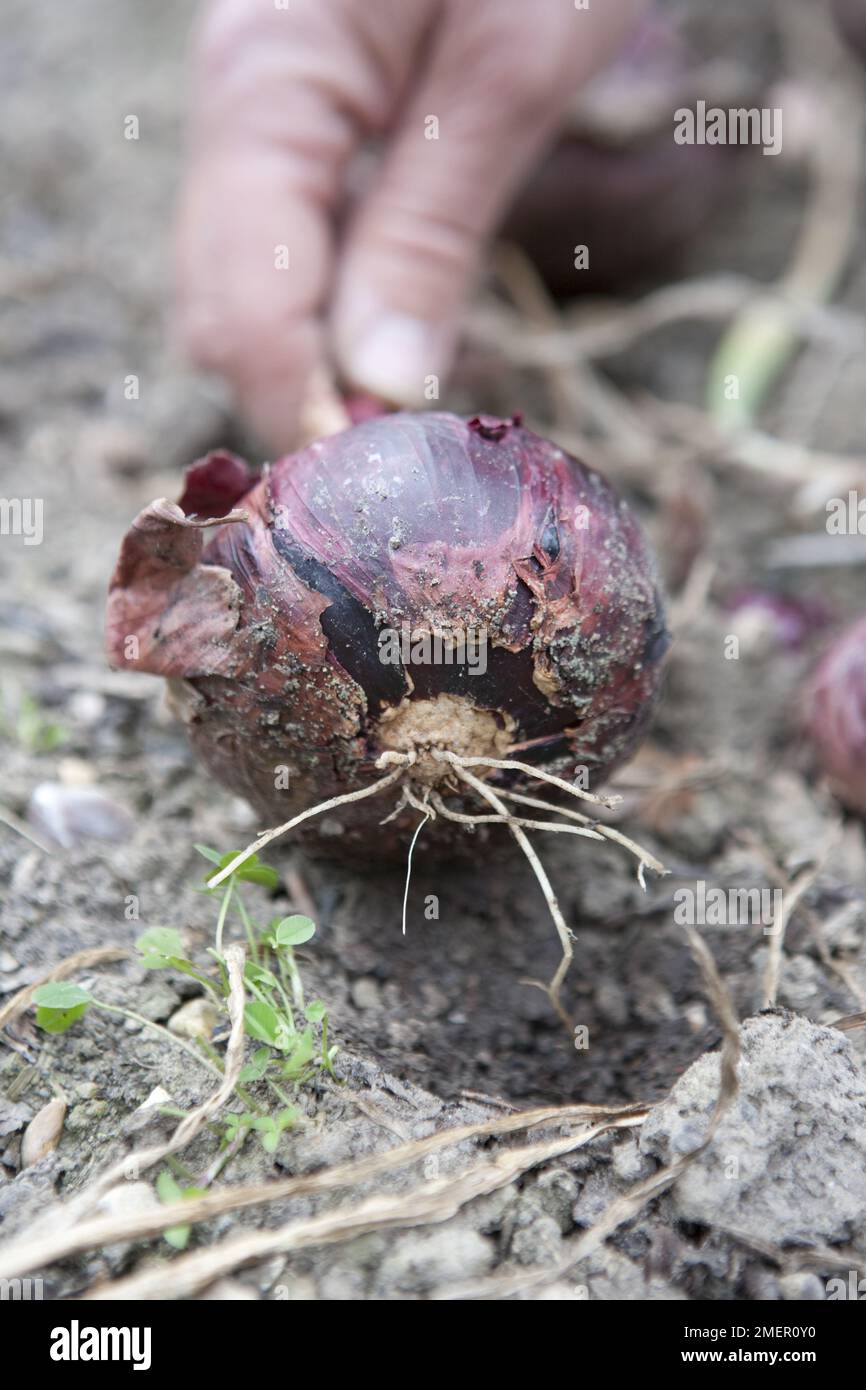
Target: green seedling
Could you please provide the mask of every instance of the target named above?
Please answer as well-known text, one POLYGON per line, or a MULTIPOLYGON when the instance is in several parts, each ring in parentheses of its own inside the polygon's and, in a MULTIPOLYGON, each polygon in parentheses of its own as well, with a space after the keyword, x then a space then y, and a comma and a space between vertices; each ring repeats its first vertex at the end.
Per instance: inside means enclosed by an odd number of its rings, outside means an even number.
MULTIPOLYGON (((159 1173, 156 1180, 156 1188, 159 1199, 165 1205, 204 1195, 205 1189, 193 1186, 181 1187, 173 1175, 166 1169, 159 1173)), ((163 1234, 165 1240, 176 1250, 183 1251, 188 1243, 191 1231, 189 1224, 167 1228, 163 1234)))
POLYGON ((49 753, 68 742, 70 733, 61 723, 51 718, 31 695, 24 694, 19 698, 16 709, 12 710, 8 694, 3 697, 0 713, 0 734, 33 754, 49 753))
MULTIPOLYGON (((201 890, 219 898, 215 946, 209 950, 219 973, 214 979, 187 957, 181 933, 169 927, 148 928, 136 941, 142 967, 175 971, 196 980, 228 1020, 229 980, 223 952, 224 932, 233 912, 239 919, 247 939, 249 957, 244 968, 246 1033, 258 1046, 241 1071, 235 1092, 245 1109, 224 1118, 221 1136, 224 1148, 242 1143, 249 1133, 257 1134, 266 1152, 273 1155, 284 1132, 294 1124, 298 1112, 284 1088, 301 1086, 322 1070, 335 1077, 334 1062, 338 1049, 328 1043, 328 1012, 322 1000, 307 1001, 294 950, 312 940, 317 928, 310 918, 297 914, 272 919, 263 930, 252 920, 241 887, 248 882, 273 890, 279 883, 277 872, 253 856, 238 867, 216 890, 201 890), (266 1087, 281 1104, 277 1114, 268 1113, 246 1089, 254 1085, 266 1087)), ((197 1046, 132 1011, 100 1000, 81 986, 67 981, 43 985, 33 995, 38 1026, 50 1033, 64 1033, 92 1007, 125 1016, 159 1032, 221 1076, 222 1062, 216 1049, 202 1039, 197 1046)), ((222 855, 205 845, 195 847, 210 864, 224 868, 236 855, 236 851, 222 855)))

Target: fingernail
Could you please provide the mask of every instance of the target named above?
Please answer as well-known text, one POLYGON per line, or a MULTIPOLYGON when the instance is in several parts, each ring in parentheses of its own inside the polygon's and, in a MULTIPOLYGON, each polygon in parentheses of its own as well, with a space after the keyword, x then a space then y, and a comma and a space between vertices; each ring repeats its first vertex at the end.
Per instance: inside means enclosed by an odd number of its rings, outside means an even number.
POLYGON ((361 329, 343 343, 342 357, 344 368, 354 384, 394 403, 415 406, 438 396, 439 377, 447 357, 447 341, 445 330, 411 316, 393 312, 369 317, 361 329))

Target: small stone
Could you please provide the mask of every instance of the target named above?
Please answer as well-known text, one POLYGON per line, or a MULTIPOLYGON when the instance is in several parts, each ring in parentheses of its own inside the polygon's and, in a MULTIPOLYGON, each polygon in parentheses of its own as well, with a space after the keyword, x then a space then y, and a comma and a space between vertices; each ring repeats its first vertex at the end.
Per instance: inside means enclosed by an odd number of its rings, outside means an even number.
POLYGON ((134 1113, 139 1114, 143 1112, 163 1106, 167 1104, 173 1104, 173 1100, 169 1092, 159 1084, 151 1092, 134 1113))
POLYGON ((383 1292, 395 1291, 417 1293, 479 1277, 489 1271, 493 1262, 495 1250, 494 1244, 471 1229, 450 1224, 438 1231, 407 1234, 395 1244, 382 1263, 378 1272, 378 1283, 383 1292))
POLYGON ((801 1271, 796 1273, 780 1276, 778 1282, 783 1300, 788 1301, 823 1301, 825 1297, 825 1288, 820 1278, 814 1273, 801 1271))
POLYGON ((602 1019, 606 1022, 618 1027, 623 1027, 627 1024, 629 1017, 629 1004, 626 992, 617 982, 608 979, 601 982, 597 987, 595 993, 595 1002, 602 1019))
POLYGON ((280 1302, 285 1301, 318 1301, 318 1293, 314 1280, 307 1276, 292 1276, 284 1277, 263 1290, 271 1300, 280 1302))
POLYGON ((655 1166, 651 1159, 641 1153, 635 1138, 629 1138, 617 1145, 612 1152, 612 1167, 616 1176, 626 1183, 633 1183, 647 1176, 654 1170, 655 1166))
MULTIPOLYGON (((93 765, 84 759, 77 757, 69 756, 61 759, 57 766, 58 780, 66 787, 88 787, 94 785, 95 777, 93 765)), ((86 692, 77 692, 81 694, 86 692)))
POLYGON ((327 1271, 320 1280, 317 1293, 318 1301, 335 1302, 339 1301, 356 1302, 363 1301, 365 1293, 365 1276, 362 1270, 341 1270, 337 1268, 327 1271))
MULTIPOLYGON (((160 1022, 170 1018, 178 1011, 181 1001, 179 993, 167 980, 160 977, 160 972, 151 972, 136 1000, 136 1011, 149 1021, 160 1022)), ((128 1023, 136 1020, 127 1020, 128 1023)))
POLYGON ((698 1035, 704 1031, 708 1024, 708 1016, 706 1006, 700 1001, 694 1001, 686 1006, 683 1011, 684 1018, 693 1034, 698 1035))
POLYGON ((21 1151, 21 1165, 22 1169, 36 1164, 56 1147, 62 1132, 67 1109, 66 1101, 60 1098, 54 1098, 39 1110, 27 1127, 23 1137, 21 1151))
POLYGON ((72 848, 90 839, 117 843, 130 839, 136 826, 129 812, 95 787, 77 786, 66 786, 58 782, 45 782, 37 785, 31 796, 27 811, 27 819, 45 838, 66 849, 72 848))
POLYGON ((75 692, 70 699, 68 708, 71 716, 77 723, 88 728, 95 728, 104 717, 106 709, 105 697, 98 692, 89 690, 81 690, 75 692))
MULTIPOLYGON (((141 1180, 130 1180, 118 1184, 103 1195, 94 1209, 96 1216, 122 1218, 156 1212, 162 1206, 154 1190, 148 1182, 141 1180)), ((102 1249, 101 1254, 111 1272, 115 1272, 121 1267, 134 1243, 131 1239, 112 1243, 102 1249)))
POLYGON ((258 1301, 258 1296, 252 1287, 235 1279, 224 1278, 209 1286, 201 1295, 201 1301, 258 1301))
POLYGON ((19 963, 9 951, 5 950, 0 950, 0 972, 5 973, 9 973, 18 969, 19 963))
POLYGON ((561 1252, 561 1231, 559 1222, 552 1216, 541 1215, 529 1224, 518 1229, 514 1233, 510 1247, 510 1256, 518 1263, 524 1265, 542 1265, 555 1264, 561 1252))
POLYGON ((176 1120, 170 1118, 161 1113, 161 1106, 175 1106, 174 1098, 161 1086, 157 1086, 140 1106, 127 1116, 122 1125, 122 1132, 127 1135, 137 1134, 152 1127, 155 1134, 176 1124, 176 1120))
POLYGON ((193 1040, 200 1039, 209 1040, 218 1021, 217 1009, 207 999, 199 997, 184 1004, 171 1018, 168 1025, 170 1031, 178 1036, 193 1040))
POLYGON ((573 1209, 573 1218, 576 1225, 589 1228, 600 1218, 615 1195, 618 1195, 617 1190, 612 1184, 608 1173, 604 1170, 598 1170, 589 1174, 573 1209))
POLYGON ((533 1301, 588 1301, 588 1291, 585 1285, 577 1284, 569 1284, 562 1281, 558 1281, 545 1286, 538 1291, 533 1293, 532 1297, 533 1301))
POLYGON ((352 1001, 356 1008, 362 1010, 379 1008, 381 1004, 379 985, 373 977, 363 976, 353 981, 350 992, 352 1001))
POLYGON ((95 1210, 100 1215, 119 1217, 154 1211, 160 1207, 160 1201, 150 1184, 143 1180, 120 1183, 106 1192, 96 1205, 95 1210))
POLYGON ((533 1194, 546 1215, 553 1217, 557 1222, 562 1233, 566 1232, 571 1224, 571 1214, 572 1208, 579 1194, 579 1183, 574 1174, 563 1168, 552 1168, 540 1174, 533 1190, 533 1194))

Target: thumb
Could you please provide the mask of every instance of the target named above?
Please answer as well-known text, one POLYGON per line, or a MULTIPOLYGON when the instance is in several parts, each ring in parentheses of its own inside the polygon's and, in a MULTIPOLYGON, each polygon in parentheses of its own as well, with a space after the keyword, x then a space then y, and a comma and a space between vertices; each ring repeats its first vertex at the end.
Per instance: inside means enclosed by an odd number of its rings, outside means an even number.
POLYGON ((341 371, 353 385, 400 404, 415 405, 438 395, 438 379, 448 368, 454 350, 461 308, 484 245, 526 171, 556 127, 577 87, 612 55, 636 10, 630 0, 582 11, 566 0, 541 0, 532 7, 480 0, 472 8, 453 0, 446 6, 418 92, 411 98, 382 165, 377 182, 356 213, 341 259, 332 312, 334 348, 341 371))

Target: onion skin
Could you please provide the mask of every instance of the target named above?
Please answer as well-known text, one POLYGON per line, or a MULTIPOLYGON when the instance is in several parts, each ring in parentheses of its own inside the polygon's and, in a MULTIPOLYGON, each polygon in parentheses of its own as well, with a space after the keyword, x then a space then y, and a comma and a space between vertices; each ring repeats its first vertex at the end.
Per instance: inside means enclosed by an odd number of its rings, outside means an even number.
POLYGON ((799 651, 815 633, 832 620, 828 606, 819 600, 795 597, 758 589, 745 589, 735 593, 726 603, 726 611, 733 616, 735 630, 751 649, 766 651, 768 644, 780 651, 799 651))
POLYGON ((861 816, 866 817, 866 617, 863 617, 840 636, 824 655, 814 676, 809 694, 809 728, 834 793, 842 803, 861 816))
MULTIPOLYGON (((435 728, 431 740, 460 754, 511 755, 566 776, 585 765, 592 790, 633 751, 648 722, 669 640, 651 556, 637 521, 604 478, 514 421, 424 413, 373 418, 272 465, 257 483, 241 459, 215 453, 190 468, 180 507, 156 502, 139 515, 123 543, 108 602, 108 651, 112 663, 166 675, 196 751, 218 779, 246 798, 267 821, 284 821, 314 803, 370 784, 382 750, 412 746, 411 730, 435 728), (378 632, 405 624, 413 630, 487 630, 487 672, 471 675, 465 665, 382 664, 378 632), (274 786, 278 768, 289 769, 289 788, 274 786)), ((393 805, 355 805, 301 827, 298 837, 311 849, 365 860, 405 853, 407 828, 418 824, 418 811, 404 811, 385 828, 377 824, 393 805)), ((427 836, 446 846, 452 831, 465 842, 465 831, 437 820, 427 836)))

